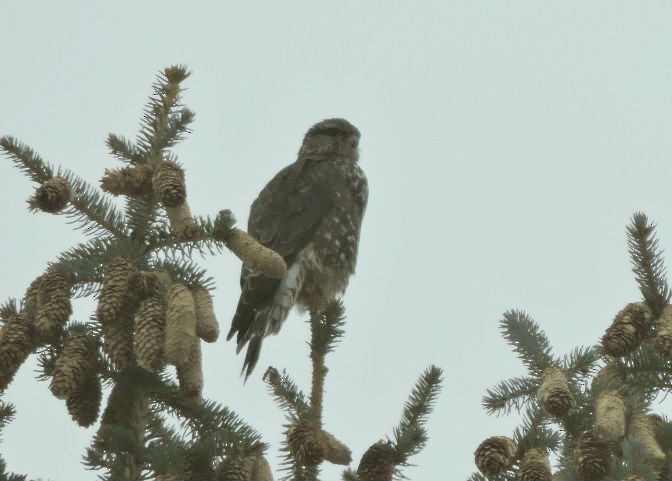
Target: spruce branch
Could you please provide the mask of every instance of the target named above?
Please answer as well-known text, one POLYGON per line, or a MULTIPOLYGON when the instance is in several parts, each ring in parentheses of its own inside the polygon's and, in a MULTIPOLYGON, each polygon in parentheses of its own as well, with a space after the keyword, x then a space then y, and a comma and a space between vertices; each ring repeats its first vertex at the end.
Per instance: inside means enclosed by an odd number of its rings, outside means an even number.
MULTIPOLYGON (((428 439, 425 425, 440 392, 442 381, 442 370, 436 366, 431 365, 422 373, 404 406, 400 422, 394 429, 394 446, 401 466, 408 466, 406 459, 420 452, 424 447, 428 439)), ((402 476, 401 471, 397 468, 397 475, 402 476)))
POLYGON ((185 108, 176 115, 171 111, 179 105, 181 88, 180 83, 187 78, 190 74, 185 66, 170 66, 158 75, 153 87, 154 93, 144 110, 145 113, 138 138, 138 145, 151 164, 163 160, 161 154, 163 149, 173 146, 182 139, 182 135, 188 133, 187 125, 192 121, 194 116, 192 112, 185 108))
POLYGON ((29 147, 10 136, 0 137, 0 147, 19 169, 35 182, 41 185, 56 176, 60 176, 66 179, 73 193, 70 203, 70 207, 64 212, 67 217, 71 219, 87 232, 97 233, 101 230, 111 233, 117 237, 122 237, 124 233, 123 218, 113 205, 110 200, 106 199, 91 186, 82 179, 65 169, 60 169, 54 175, 54 169, 29 147))
POLYGON ((158 200, 154 196, 153 192, 135 197, 128 197, 126 201, 125 208, 126 224, 130 232, 131 238, 140 242, 144 241, 146 237, 146 233, 150 226, 157 222, 160 217, 158 200))
POLYGON ((225 245, 222 241, 215 239, 213 234, 214 228, 214 223, 210 218, 204 217, 195 217, 194 222, 196 227, 197 235, 188 239, 176 236, 172 230, 168 222, 159 222, 152 226, 147 232, 146 237, 146 241, 150 249, 155 252, 163 254, 167 256, 174 257, 180 254, 186 254, 191 256, 194 251, 198 252, 202 257, 209 255, 215 255, 221 253, 225 245))
POLYGON ((18 168, 32 180, 40 185, 54 176, 53 170, 52 166, 47 163, 35 152, 25 144, 10 136, 3 136, 0 140, 0 147, 6 156, 10 158, 18 168))
POLYGON ((16 299, 10 298, 0 304, 0 320, 6 320, 13 316, 17 314, 19 310, 18 308, 16 299))
POLYGON ((667 276, 662 253, 658 245, 658 240, 655 235, 655 224, 650 223, 646 215, 638 212, 634 214, 627 229, 629 253, 638 285, 645 301, 656 317, 660 315, 664 306, 670 300, 670 291, 666 280, 667 276))
POLYGON ((123 161, 135 164, 143 161, 141 153, 133 143, 122 136, 110 133, 107 138, 106 143, 112 155, 123 161))
POLYGON ((537 405, 531 405, 524 412, 520 426, 515 429, 513 434, 513 438, 519 448, 519 450, 523 452, 533 448, 541 448, 556 452, 562 447, 563 437, 558 431, 547 426, 548 421, 547 416, 541 408, 537 405))
POLYGON ((109 237, 97 237, 72 247, 58 255, 57 260, 59 271, 72 277, 74 284, 80 283, 101 282, 104 268, 113 259, 120 256, 128 256, 136 262, 144 259, 144 246, 127 239, 119 240, 109 237))
POLYGON ((170 273, 171 278, 176 282, 184 284, 191 289, 202 287, 211 290, 214 288, 214 279, 207 275, 207 271, 189 260, 184 258, 179 258, 175 259, 153 260, 149 263, 150 270, 159 271, 164 270, 170 273))
POLYGON ((288 374, 283 370, 281 375, 275 367, 269 367, 263 377, 263 379, 267 384, 269 391, 273 396, 281 407, 291 415, 297 418, 302 418, 307 414, 309 407, 304 394, 299 390, 297 386, 288 374))
MULTIPOLYGON (((12 421, 15 415, 15 410, 12 404, 0 401, 0 431, 10 422, 12 421)), ((7 468, 6 463, 1 454, 0 457, 0 481, 26 481, 26 475, 20 475, 13 473, 7 472, 7 468)), ((1 441, 1 435, 0 437, 0 443, 1 441)))
POLYGON ((515 408, 518 412, 526 402, 531 398, 535 396, 538 388, 538 381, 530 377, 519 378, 512 378, 501 382, 493 388, 487 390, 485 395, 482 399, 481 403, 489 414, 498 413, 508 414, 515 408))
POLYGON ((58 175, 66 179, 73 193, 69 208, 64 211, 65 216, 71 219, 71 223, 76 223, 86 234, 101 235, 110 234, 119 239, 127 237, 123 214, 115 207, 113 201, 87 182, 68 170, 59 168, 58 175))
POLYGON ((147 381, 152 393, 153 408, 157 414, 169 412, 181 418, 183 427, 188 427, 192 436, 209 432, 228 451, 242 455, 251 455, 265 450, 269 447, 262 442, 260 434, 247 424, 241 420, 239 416, 229 409, 213 401, 204 400, 199 403, 193 403, 186 399, 178 386, 164 375, 158 376, 147 373, 147 381))
POLYGON ((500 329, 504 338, 514 349, 518 356, 532 375, 539 377, 545 368, 553 363, 553 358, 551 354, 551 346, 549 341, 544 332, 534 320, 523 311, 514 310, 510 310, 504 313, 503 318, 500 322, 500 329))
POLYGON ((589 376, 596 366, 600 359, 600 355, 598 351, 595 347, 581 347, 574 348, 568 355, 563 356, 562 365, 570 383, 575 382, 579 379, 584 379, 589 376))

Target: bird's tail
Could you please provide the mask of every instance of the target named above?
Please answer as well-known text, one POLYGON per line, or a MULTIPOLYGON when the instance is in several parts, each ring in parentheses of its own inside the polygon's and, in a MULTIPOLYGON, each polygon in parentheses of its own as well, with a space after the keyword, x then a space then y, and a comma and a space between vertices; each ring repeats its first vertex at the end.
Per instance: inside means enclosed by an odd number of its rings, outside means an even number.
MULTIPOLYGON (((301 262, 296 262, 289 268, 287 273, 280 283, 271 302, 266 306, 259 308, 253 308, 253 312, 247 312, 245 317, 250 316, 249 327, 244 331, 239 331, 237 354, 248 344, 246 355, 241 374, 245 372, 245 380, 249 377, 259 359, 263 338, 269 335, 278 333, 292 308, 295 304, 303 286, 304 276, 304 270, 301 262)), ((232 332, 230 332, 228 338, 232 337, 234 331, 232 326, 232 332)))

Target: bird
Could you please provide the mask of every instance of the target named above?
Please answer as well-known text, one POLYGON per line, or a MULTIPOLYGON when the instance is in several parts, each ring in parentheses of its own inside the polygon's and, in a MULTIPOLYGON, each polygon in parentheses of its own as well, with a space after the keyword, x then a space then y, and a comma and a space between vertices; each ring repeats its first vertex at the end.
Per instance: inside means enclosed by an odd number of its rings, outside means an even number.
POLYGON ((280 279, 268 277, 243 265, 240 278, 241 293, 228 335, 228 341, 236 334, 237 354, 247 345, 247 349, 241 373, 248 379, 259 359, 262 344, 265 337, 279 332, 289 313, 295 305, 308 310, 319 310, 336 297, 343 294, 356 267, 361 227, 368 200, 368 182, 359 164, 359 148, 360 132, 354 125, 342 118, 330 118, 318 122, 306 132, 295 161, 281 170, 266 184, 252 204, 248 221, 248 233, 261 244, 275 251, 285 260, 288 272, 280 279))

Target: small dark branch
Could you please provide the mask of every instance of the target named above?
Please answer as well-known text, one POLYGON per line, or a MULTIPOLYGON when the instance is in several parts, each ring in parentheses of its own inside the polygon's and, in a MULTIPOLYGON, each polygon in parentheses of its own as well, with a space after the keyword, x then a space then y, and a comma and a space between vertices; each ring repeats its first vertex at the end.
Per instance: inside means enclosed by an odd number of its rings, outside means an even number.
POLYGON ((660 314, 664 306, 670 299, 670 291, 666 279, 666 270, 664 265, 662 251, 658 245, 658 240, 655 235, 655 224, 649 222, 647 216, 642 213, 635 213, 627 229, 629 253, 638 285, 646 303, 651 309, 657 318, 660 314))

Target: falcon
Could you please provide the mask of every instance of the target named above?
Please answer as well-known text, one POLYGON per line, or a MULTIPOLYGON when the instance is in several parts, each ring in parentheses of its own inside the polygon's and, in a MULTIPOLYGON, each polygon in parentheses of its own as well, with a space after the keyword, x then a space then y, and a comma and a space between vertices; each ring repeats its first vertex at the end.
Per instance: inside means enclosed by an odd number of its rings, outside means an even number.
POLYGON ((277 335, 294 304, 306 309, 320 309, 346 289, 350 277, 355 271, 361 226, 368 198, 368 187, 366 178, 358 163, 360 134, 357 128, 345 119, 333 118, 320 121, 308 130, 304 137, 296 161, 283 169, 266 185, 252 204, 248 224, 248 233, 263 245, 272 249, 284 258, 287 265, 287 274, 281 279, 270 278, 243 266, 240 280, 242 291, 227 339, 236 335, 238 354, 247 344, 247 349, 242 371, 247 379, 258 361, 263 339, 271 334, 277 335))

